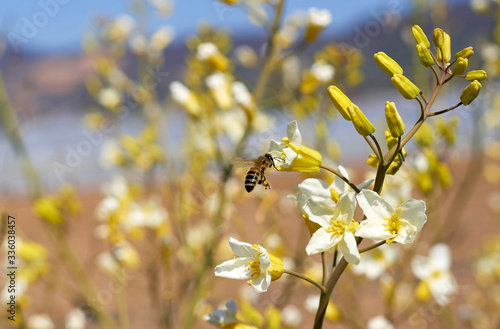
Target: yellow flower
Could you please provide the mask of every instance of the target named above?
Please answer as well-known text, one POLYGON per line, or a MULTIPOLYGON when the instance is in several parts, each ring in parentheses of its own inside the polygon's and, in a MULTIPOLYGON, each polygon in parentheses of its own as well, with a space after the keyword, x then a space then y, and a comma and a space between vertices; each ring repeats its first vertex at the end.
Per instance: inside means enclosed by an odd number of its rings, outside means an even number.
POLYGON ((58 225, 62 222, 63 218, 61 213, 58 207, 56 198, 50 197, 44 197, 35 201, 34 207, 34 211, 37 216, 45 220, 50 223, 58 225))
POLYGON ((287 137, 283 137, 281 142, 272 141, 268 151, 275 159, 274 164, 279 171, 293 171, 305 173, 316 174, 319 172, 319 166, 321 165, 322 157, 320 153, 314 150, 302 145, 302 139, 296 120, 294 120, 288 124, 287 131, 287 137))

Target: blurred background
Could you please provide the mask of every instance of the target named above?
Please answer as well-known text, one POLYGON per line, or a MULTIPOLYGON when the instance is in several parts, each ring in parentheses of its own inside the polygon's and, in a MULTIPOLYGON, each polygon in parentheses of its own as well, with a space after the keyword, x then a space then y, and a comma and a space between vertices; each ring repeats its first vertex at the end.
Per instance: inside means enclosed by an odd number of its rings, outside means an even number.
MULTIPOLYGON (((414 328, 422 324, 411 320, 417 313, 429 327, 496 328, 500 320, 493 310, 500 307, 500 248, 499 236, 500 196, 500 99, 499 92, 500 56, 500 3, 490 0, 295 1, 134 0, 128 1, 22 0, 0 2, 0 209, 3 216, 16 216, 19 267, 18 321, 14 328, 208 328, 202 317, 234 298, 241 309, 241 319, 260 328, 312 327, 313 314, 303 302, 314 289, 287 278, 265 297, 246 290, 246 283, 214 278, 212 268, 223 260, 233 258, 227 246, 228 235, 269 247, 293 267, 316 277, 318 261, 305 258, 304 248, 310 235, 288 194, 294 194, 305 174, 269 172, 270 192, 258 186, 249 196, 243 189, 245 170, 230 167, 232 157, 254 158, 266 152, 270 140, 285 137, 287 123, 297 118, 304 143, 322 153, 325 163, 345 166, 356 184, 373 175, 373 168, 365 163, 371 148, 334 109, 325 91, 330 84, 338 85, 376 126, 378 137, 384 138, 384 103, 394 101, 408 128, 421 115, 417 103, 404 100, 373 60, 373 54, 382 50, 398 62, 424 93, 432 90, 434 76, 418 62, 411 27, 418 23, 430 38, 434 28, 440 27, 452 36, 452 54, 472 45, 476 54, 468 60, 470 69, 484 69, 489 73, 477 101, 434 120, 407 147, 408 157, 400 173, 387 185, 397 201, 407 196, 427 200, 430 226, 417 247, 400 251, 401 269, 390 273, 395 285, 378 278, 375 282, 350 272, 332 301, 336 306, 325 327, 364 328, 368 319, 383 313, 399 328, 414 328), (411 276, 409 260, 415 253, 427 254, 432 245, 442 241, 452 246, 453 267, 460 289, 451 303, 432 311, 431 299, 412 297, 419 281, 411 276), (332 18, 314 38, 310 36, 312 7, 327 10, 332 18), (394 295, 416 301, 402 305, 394 295), (278 314, 279 325, 273 324, 273 314, 278 314), (476 264, 489 263, 486 269, 476 264)), ((455 79, 439 95, 434 111, 455 105, 468 82, 455 79)), ((2 327, 14 325, 3 318, 2 327)))

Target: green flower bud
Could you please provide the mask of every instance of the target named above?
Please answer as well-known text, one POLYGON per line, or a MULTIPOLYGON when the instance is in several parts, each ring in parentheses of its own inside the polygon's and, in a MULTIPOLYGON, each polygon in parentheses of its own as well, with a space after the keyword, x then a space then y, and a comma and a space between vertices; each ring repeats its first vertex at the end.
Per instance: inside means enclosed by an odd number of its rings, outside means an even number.
POLYGON ((385 104, 385 111, 386 121, 390 132, 393 137, 398 137, 403 135, 405 130, 405 125, 402 119, 397 110, 394 102, 388 102, 388 100, 385 104))
POLYGON ((433 41, 434 45, 438 48, 442 47, 444 40, 444 32, 442 29, 438 28, 436 28, 433 33, 433 41))
POLYGON ((386 54, 383 52, 379 52, 375 54, 374 53, 374 57, 375 61, 383 71, 387 74, 392 77, 395 74, 403 74, 403 70, 400 65, 386 54))
POLYGON ((454 55, 456 59, 461 58, 467 58, 471 57, 474 53, 473 48, 472 46, 465 48, 454 55))
POLYGON ((430 43, 428 39, 423 31, 420 26, 416 25, 415 24, 412 28, 412 33, 414 37, 417 42, 417 44, 423 43, 426 49, 430 47, 430 43))
POLYGON ((416 45, 417 53, 418 56, 420 61, 425 67, 429 67, 433 65, 434 61, 428 49, 425 45, 424 43, 420 43, 416 45))
POLYGON ((475 70, 473 71, 469 71, 466 75, 465 79, 468 81, 479 80, 483 80, 487 78, 487 74, 486 71, 482 70, 475 70))
POLYGON ((391 80, 402 96, 407 99, 414 99, 419 95, 420 91, 420 89, 407 78, 404 76, 400 74, 395 74, 391 79, 391 80))
POLYGON ((438 61, 443 61, 448 62, 451 58, 451 40, 450 36, 446 32, 442 32, 443 34, 443 40, 441 48, 438 48, 436 58, 437 56, 438 61))
POLYGON ((480 82, 476 80, 475 80, 467 86, 463 91, 460 97, 460 99, 463 105, 466 106, 468 105, 478 96, 482 86, 480 82))
POLYGON ((350 99, 337 87, 332 85, 328 87, 327 92, 332 102, 337 110, 338 110, 345 120, 351 121, 351 118, 348 109, 349 105, 352 103, 350 99))
POLYGON ((372 134, 375 130, 374 126, 372 124, 366 117, 362 111, 360 110, 358 106, 353 103, 351 103, 351 104, 348 108, 348 110, 354 126, 358 133, 363 136, 368 136, 372 134))
POLYGON ((463 57, 459 57, 456 61, 456 62, 452 70, 452 73, 455 75, 461 75, 466 71, 468 64, 468 59, 463 57))

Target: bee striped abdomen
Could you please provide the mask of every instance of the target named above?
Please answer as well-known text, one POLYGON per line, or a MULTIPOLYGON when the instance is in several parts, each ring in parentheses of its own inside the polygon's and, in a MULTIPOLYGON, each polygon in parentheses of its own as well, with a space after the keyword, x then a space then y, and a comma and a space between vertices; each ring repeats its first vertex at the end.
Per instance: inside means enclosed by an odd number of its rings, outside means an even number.
POLYGON ((255 187, 258 181, 260 175, 260 171, 262 171, 257 167, 251 167, 248 171, 245 180, 245 188, 247 192, 251 192, 255 187))

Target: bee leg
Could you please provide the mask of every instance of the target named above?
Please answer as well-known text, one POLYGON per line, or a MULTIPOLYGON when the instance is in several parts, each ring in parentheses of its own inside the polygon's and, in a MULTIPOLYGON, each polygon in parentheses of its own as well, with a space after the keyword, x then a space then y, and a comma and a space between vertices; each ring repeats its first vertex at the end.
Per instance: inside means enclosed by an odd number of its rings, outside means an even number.
POLYGON ((262 183, 262 184, 265 188, 266 190, 271 188, 268 182, 264 180, 262 183))

